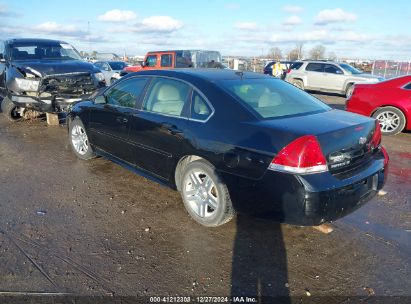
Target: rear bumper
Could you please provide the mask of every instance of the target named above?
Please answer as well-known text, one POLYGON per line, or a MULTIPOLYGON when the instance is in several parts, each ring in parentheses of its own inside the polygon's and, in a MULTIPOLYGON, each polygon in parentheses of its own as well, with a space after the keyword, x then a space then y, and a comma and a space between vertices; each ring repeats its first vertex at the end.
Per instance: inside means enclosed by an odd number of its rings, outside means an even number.
POLYGON ((328 172, 319 174, 295 175, 271 171, 267 171, 265 175, 260 181, 252 182, 233 180, 228 185, 234 206, 238 211, 266 218, 272 218, 285 223, 304 226, 312 226, 336 220, 352 212, 374 197, 385 184, 387 176, 387 169, 384 165, 384 156, 382 152, 378 152, 370 162, 344 176, 336 176, 328 172))

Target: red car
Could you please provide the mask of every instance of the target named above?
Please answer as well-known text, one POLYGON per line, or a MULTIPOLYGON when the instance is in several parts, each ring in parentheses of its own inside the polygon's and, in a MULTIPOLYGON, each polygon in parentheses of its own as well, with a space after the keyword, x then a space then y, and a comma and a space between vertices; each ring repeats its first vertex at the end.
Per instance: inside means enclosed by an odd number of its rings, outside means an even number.
POLYGON ((373 84, 355 84, 354 90, 351 96, 347 99, 346 106, 346 110, 352 112, 373 117, 379 120, 382 133, 386 135, 394 135, 399 133, 404 130, 411 130, 411 75, 408 75, 373 84))

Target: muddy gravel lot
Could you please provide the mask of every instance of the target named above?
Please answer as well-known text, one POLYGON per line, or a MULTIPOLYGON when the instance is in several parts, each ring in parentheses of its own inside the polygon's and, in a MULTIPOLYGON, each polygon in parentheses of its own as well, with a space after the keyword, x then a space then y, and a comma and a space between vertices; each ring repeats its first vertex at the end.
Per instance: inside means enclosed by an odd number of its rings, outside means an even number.
MULTIPOLYGON (((24 296, 34 299, 42 295, 52 296, 65 295, 88 296, 131 296, 130 301, 150 302, 150 296, 191 296, 190 301, 201 302, 196 296, 269 296, 259 302, 272 303, 277 296, 293 296, 289 300, 282 298, 287 303, 304 303, 311 299, 325 303, 354 303, 358 301, 378 299, 384 302, 411 303, 411 133, 404 133, 394 137, 386 137, 382 140, 390 155, 390 176, 385 188, 387 195, 378 196, 351 215, 332 223, 333 233, 324 234, 309 227, 298 227, 242 216, 219 228, 204 228, 190 219, 184 208, 179 193, 148 180, 104 158, 85 161, 77 159, 70 149, 65 125, 50 127, 42 120, 20 122, 11 124, 0 114, 0 302, 24 296)), ((342 108, 344 98, 331 95, 315 95, 335 107, 342 108)))

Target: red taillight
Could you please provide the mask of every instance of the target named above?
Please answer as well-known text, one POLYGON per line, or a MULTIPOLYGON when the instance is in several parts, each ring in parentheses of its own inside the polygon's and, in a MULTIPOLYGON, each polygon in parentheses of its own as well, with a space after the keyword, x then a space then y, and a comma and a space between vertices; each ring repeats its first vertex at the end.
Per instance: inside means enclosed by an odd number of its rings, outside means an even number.
POLYGON ((291 72, 291 69, 287 69, 286 74, 287 72, 287 74, 291 72))
POLYGON ((318 141, 316 137, 312 135, 306 135, 295 140, 282 149, 272 161, 269 167, 269 169, 278 171, 301 174, 317 173, 327 171, 327 163, 318 141))
POLYGON ((381 130, 380 125, 378 120, 376 120, 375 123, 375 128, 374 133, 370 142, 372 150, 380 146, 381 142, 381 130))

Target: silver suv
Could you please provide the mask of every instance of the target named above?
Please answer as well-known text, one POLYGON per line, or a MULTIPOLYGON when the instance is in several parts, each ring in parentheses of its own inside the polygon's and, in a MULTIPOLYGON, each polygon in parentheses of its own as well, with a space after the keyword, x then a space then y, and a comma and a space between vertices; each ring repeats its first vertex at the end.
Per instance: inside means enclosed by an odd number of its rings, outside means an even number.
POLYGON ((310 90, 342 94, 348 97, 351 95, 354 83, 362 82, 372 83, 381 81, 383 78, 364 73, 348 64, 328 61, 300 61, 293 64, 287 72, 285 79, 288 82, 304 90, 310 90))

